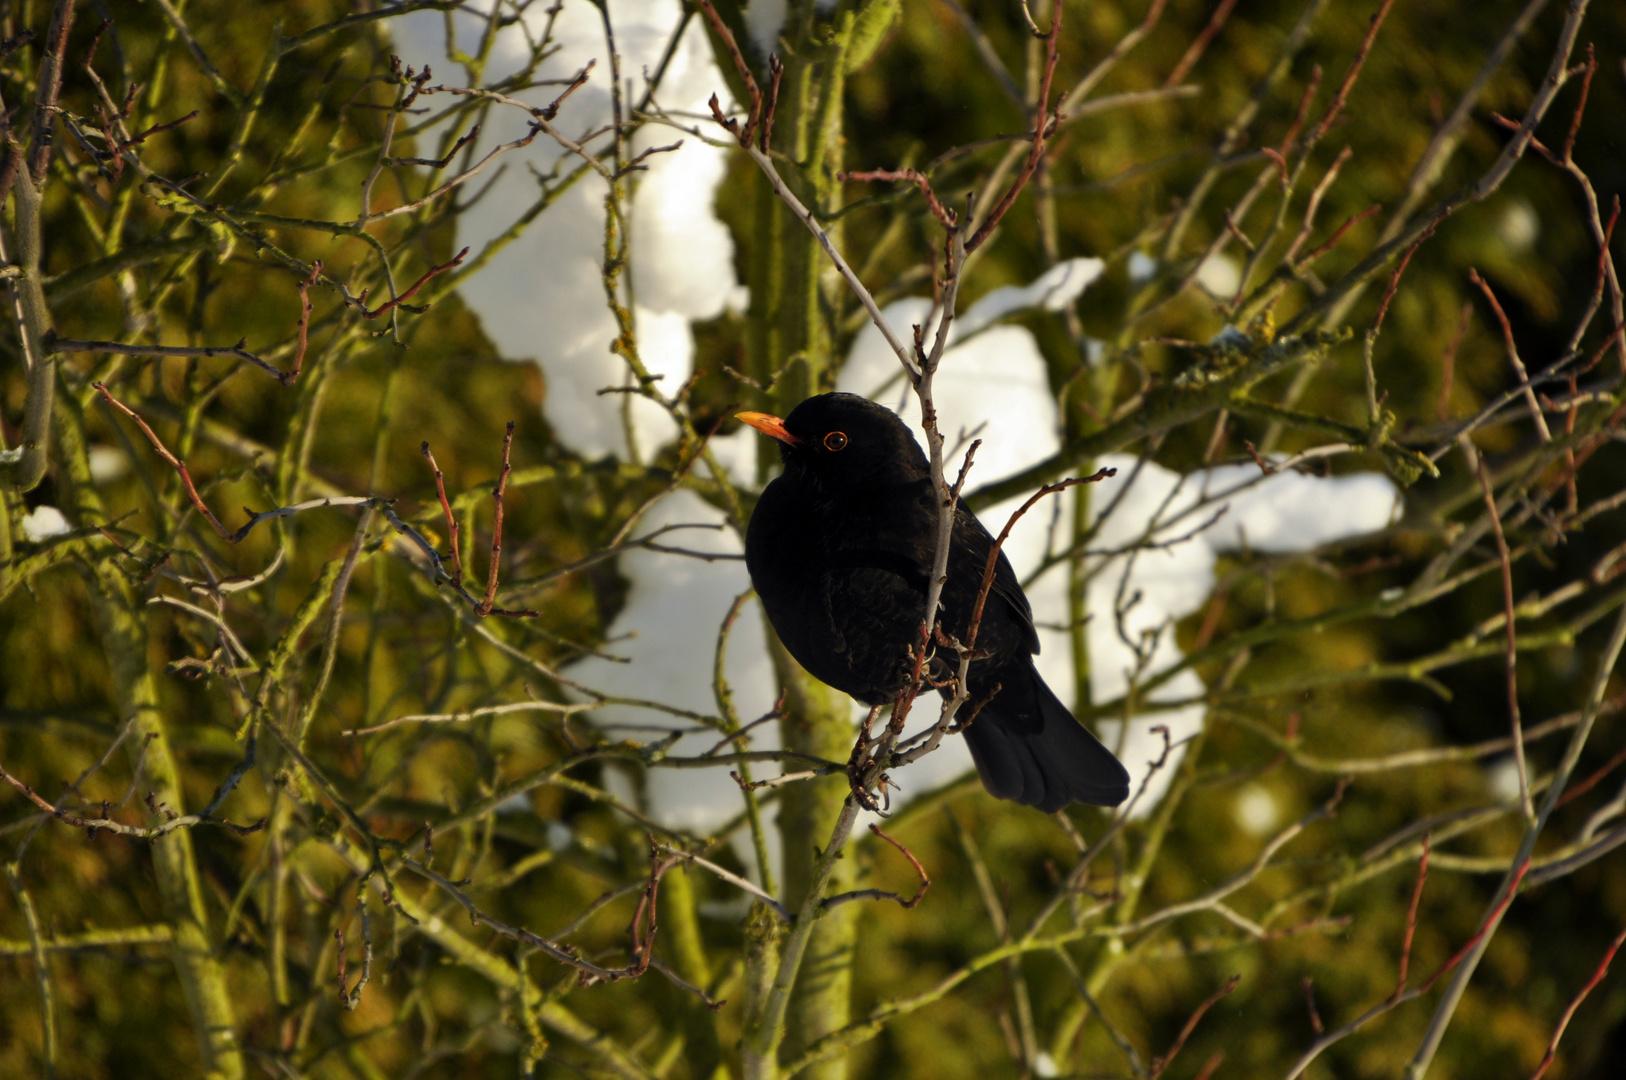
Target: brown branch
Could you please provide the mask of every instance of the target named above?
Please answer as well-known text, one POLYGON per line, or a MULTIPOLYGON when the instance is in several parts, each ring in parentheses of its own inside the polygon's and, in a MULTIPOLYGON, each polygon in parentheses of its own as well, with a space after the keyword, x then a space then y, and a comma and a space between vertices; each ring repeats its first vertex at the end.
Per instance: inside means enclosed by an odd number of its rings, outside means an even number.
POLYGON ((761 121, 761 133, 758 148, 764 153, 770 152, 772 134, 784 69, 783 63, 776 54, 770 54, 769 61, 770 85, 766 109, 761 121))
MULTIPOLYGON (((1292 121, 1280 144, 1278 155, 1283 158, 1290 154, 1307 118, 1310 106, 1319 87, 1323 72, 1319 64, 1313 67, 1292 121)), ((1339 156, 1342 157, 1349 152, 1346 146, 1339 156)), ((1284 188, 1287 181, 1284 168, 1284 188)))
POLYGON ((29 172, 35 187, 42 187, 48 171, 54 135, 53 123, 62 79, 64 57, 72 25, 75 5, 74 0, 56 0, 36 78, 37 89, 33 117, 31 143, 28 156, 29 172))
POLYGON ((1602 766, 1580 782, 1570 786, 1565 792, 1556 805, 1561 807, 1584 795, 1604 779, 1616 768, 1626 761, 1626 747, 1613 756, 1602 766))
POLYGON ((1299 250, 1308 240, 1320 207, 1322 200, 1344 165, 1353 156, 1353 152, 1347 145, 1336 157, 1312 192, 1307 204, 1300 230, 1282 258, 1282 264, 1289 267, 1296 266, 1295 258, 1299 250))
POLYGON ((481 130, 481 125, 475 124, 470 130, 458 139, 442 158, 386 158, 387 163, 391 165, 418 165, 437 170, 446 168, 459 151, 477 138, 481 130))
MULTIPOLYGON (((16 790, 46 814, 72 827, 85 829, 92 835, 101 830, 138 839, 155 840, 179 829, 208 824, 225 828, 241 836, 257 832, 266 827, 268 819, 264 818, 247 825, 241 825, 205 814, 170 816, 159 825, 151 827, 130 826, 106 818, 88 819, 58 807, 38 794, 32 787, 10 773, 0 764, 0 778, 16 790)), ((158 806, 153 803, 149 792, 149 805, 158 817, 158 806)))
POLYGON ((246 339, 232 346, 178 347, 104 341, 78 340, 59 338, 54 333, 47 335, 45 344, 51 353, 104 353, 134 356, 207 357, 232 356, 255 365, 285 386, 290 381, 288 375, 274 365, 245 349, 246 339))
MULTIPOLYGON (((712 95, 709 103, 716 121, 737 138, 742 147, 752 147, 753 137, 762 118, 764 98, 760 88, 732 32, 709 0, 696 0, 697 5, 710 23, 714 32, 724 44, 750 98, 747 120, 743 128, 734 120, 725 118, 716 95, 712 95)), ((774 96, 776 101, 779 76, 774 75, 774 96)), ((761 151, 766 153, 765 139, 761 151)), ((771 129, 771 118, 767 124, 771 129)))

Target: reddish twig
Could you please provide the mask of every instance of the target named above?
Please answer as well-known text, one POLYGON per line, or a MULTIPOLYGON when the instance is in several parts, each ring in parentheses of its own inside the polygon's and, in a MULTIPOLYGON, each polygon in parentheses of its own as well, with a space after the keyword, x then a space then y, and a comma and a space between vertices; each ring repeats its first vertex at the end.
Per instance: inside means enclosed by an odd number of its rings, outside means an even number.
POLYGON ((174 129, 200 115, 199 109, 193 111, 175 120, 165 123, 157 124, 134 135, 127 141, 114 141, 111 132, 106 132, 110 146, 110 153, 115 157, 119 154, 140 144, 153 135, 174 129))
POLYGON ((1433 236, 1437 226, 1443 218, 1437 215, 1419 236, 1406 250, 1397 264, 1390 277, 1372 325, 1370 333, 1374 336, 1379 333, 1400 281, 1412 258, 1420 247, 1433 236))
POLYGON ((417 293, 422 286, 435 277, 444 272, 460 265, 471 249, 466 246, 451 260, 446 263, 433 266, 403 292, 376 309, 369 309, 365 306, 369 290, 364 290, 354 302, 366 319, 373 320, 397 307, 417 293))
POLYGON ((1589 95, 1590 85, 1597 66, 1593 43, 1587 43, 1587 57, 1582 85, 1579 96, 1566 137, 1561 156, 1561 160, 1566 166, 1573 165, 1573 150, 1589 95))
POLYGON ((1301 978, 1301 985, 1312 1030, 1318 1036, 1323 1035, 1325 1030, 1315 999, 1312 976, 1306 975, 1301 978))
POLYGON ((1503 897, 1486 917, 1474 935, 1438 970, 1418 988, 1418 993, 1426 993, 1444 976, 1456 967, 1475 948, 1491 927, 1498 922, 1518 892, 1520 886, 1530 867, 1530 862, 1527 857, 1519 866, 1503 897))
POLYGON ((1409 904, 1398 968, 1397 985, 1389 1000, 1390 1004, 1397 1003, 1405 991, 1408 975, 1411 952, 1414 940, 1420 903, 1428 875, 1431 834, 1425 832, 1422 841, 1422 850, 1417 877, 1409 904))
MULTIPOLYGON (((1599 255, 1594 289, 1589 309, 1595 311, 1602 303, 1603 290, 1613 271, 1609 256, 1613 233, 1621 215, 1621 200, 1618 194, 1613 197, 1610 219, 1604 229, 1599 248, 1599 255)), ((1626 327, 1617 324, 1612 334, 1580 370, 1579 374, 1584 374, 1596 366, 1610 345, 1619 338, 1626 327)), ((6 189, 0 185, 0 192, 6 189)))
POLYGON ((917 858, 901 843, 886 833, 876 823, 870 823, 869 828, 872 833, 884 840, 896 849, 908 860, 920 879, 920 885, 914 896, 906 901, 898 896, 897 901, 904 909, 912 909, 918 905, 929 889, 931 882, 929 876, 917 858))
POLYGON ((1046 58, 1038 92, 1033 133, 1028 156, 1020 171, 979 228, 965 243, 964 249, 968 254, 975 251, 988 237, 1008 212, 1037 169, 1052 130, 1050 98, 1054 76, 1059 57, 1059 46, 1065 5, 1057 3, 1053 9, 1052 27, 1046 36, 1046 58))
POLYGON ((970 651, 974 648, 984 607, 992 586, 1002 546, 1016 523, 1030 508, 1046 496, 1075 486, 1098 482, 1116 475, 1116 468, 1102 468, 1090 476, 1070 478, 1053 484, 1044 485, 1024 502, 1010 517, 996 539, 986 559, 983 576, 968 628, 964 651, 970 651))
POLYGON ((138 425, 158 454, 178 472, 192 504, 224 540, 234 543, 241 539, 224 528, 201 498, 191 477, 186 463, 171 453, 151 428, 135 411, 113 397, 104 384, 98 381, 92 384, 107 403, 125 414, 138 425))
POLYGON ((1327 111, 1312 131, 1307 140, 1307 145, 1312 146, 1316 145, 1335 121, 1344 107, 1348 96, 1365 63, 1380 28, 1395 0, 1383 0, 1382 6, 1371 18, 1367 32, 1345 77, 1327 111))
POLYGON ((679 861, 677 857, 660 858, 660 851, 653 836, 649 835, 651 875, 632 917, 629 933, 632 941, 631 958, 621 977, 637 978, 647 971, 653 958, 653 949, 658 928, 658 889, 664 873, 679 861))
POLYGON ((1301 267, 1308 266, 1333 249, 1353 226, 1378 212, 1380 207, 1376 204, 1350 217, 1339 226, 1325 242, 1306 254, 1299 264, 1301 267))
MULTIPOLYGON (((506 486, 511 470, 510 455, 515 423, 508 421, 503 442, 502 463, 498 481, 493 491, 494 505, 494 520, 487 588, 484 600, 475 609, 475 614, 482 618, 494 613, 494 602, 498 580, 504 516, 504 499, 506 486)), ((502 614, 515 614, 510 612, 498 612, 502 614)))
POLYGON ((1615 769, 1626 761, 1626 748, 1624 748, 1609 759, 1606 763, 1582 781, 1568 787, 1555 806, 1562 807, 1584 795, 1604 779, 1615 769))
POLYGON ((1187 1021, 1166 1053, 1151 1062, 1146 1080, 1158 1080, 1167 1069, 1193 1032, 1205 1013, 1219 1001, 1234 991, 1240 980, 1240 975, 1232 975, 1224 985, 1201 1003, 1187 1021))
POLYGON ((1524 393, 1529 409, 1543 441, 1550 442, 1552 437, 1543 413, 1536 400, 1534 390, 1529 385, 1529 377, 1524 364, 1518 353, 1510 321, 1489 285, 1478 273, 1476 269, 1470 268, 1469 275, 1471 281, 1482 291, 1490 305, 1501 327, 1508 356, 1518 378, 1524 386, 1524 393))
POLYGON ((936 195, 926 175, 914 169, 874 170, 856 172, 842 172, 837 174, 837 180, 859 182, 905 182, 914 184, 922 193, 934 217, 948 230, 952 231, 958 224, 955 211, 944 206, 936 195))
POLYGON ((769 58, 770 84, 766 109, 761 119, 761 131, 759 147, 765 154, 770 151, 772 133, 784 68, 783 64, 777 54, 772 54, 769 58))
POLYGON ((1312 191, 1306 207, 1301 227, 1282 259, 1283 264, 1291 268, 1296 268, 1295 259, 1299 250, 1308 240, 1324 196, 1343 167, 1352 156, 1353 152, 1347 145, 1340 152, 1312 191))
MULTIPOLYGON (((1319 64, 1313 67, 1293 119, 1281 142, 1278 153, 1283 158, 1290 154, 1307 118, 1308 112, 1318 88, 1323 72, 1319 64)), ((1287 180, 1284 174, 1284 187, 1287 180)))
POLYGON ((430 449, 430 443, 426 440, 421 443, 421 453, 428 461, 433 471, 438 497, 444 516, 448 532, 453 568, 451 582, 454 588, 460 586, 462 581, 462 568, 459 543, 459 527, 449 503, 445 490, 443 474, 430 449))
MULTIPOLYGON (((730 29, 709 0, 695 0, 698 6, 707 19, 716 35, 723 43, 745 87, 750 100, 746 122, 743 127, 736 121, 725 117, 715 93, 709 99, 709 106, 718 123, 733 134, 743 147, 751 147, 759 124, 763 123, 763 94, 730 29)), ((773 75, 772 93, 776 104, 781 67, 780 73, 773 75)), ((771 116, 764 125, 771 131, 771 116)), ((761 148, 767 152, 766 137, 761 148)))
POLYGON ((1472 310, 1471 302, 1465 302, 1460 314, 1457 327, 1447 346, 1442 362, 1442 380, 1437 409, 1437 419, 1443 422, 1448 418, 1450 401, 1454 380, 1454 363, 1458 349, 1467 329, 1472 310))
POLYGON ((280 376, 279 380, 285 385, 292 385, 300 375, 307 350, 309 325, 312 312, 312 303, 309 293, 310 288, 318 281, 324 264, 319 260, 313 262, 311 272, 298 286, 300 297, 300 313, 297 329, 298 342, 292 366, 286 374, 280 376))
POLYGON ((1235 6, 1237 0, 1221 0, 1206 26, 1193 40, 1163 84, 1166 89, 1178 86, 1184 80, 1222 28, 1235 6))
POLYGON ((1593 974, 1567 1006, 1558 1023, 1539 1066, 1532 1075, 1531 1080, 1541 1080, 1554 1059, 1559 1041, 1576 1011, 1589 994, 1607 974, 1610 965, 1617 952, 1626 941, 1626 927, 1623 928, 1614 939, 1593 974))

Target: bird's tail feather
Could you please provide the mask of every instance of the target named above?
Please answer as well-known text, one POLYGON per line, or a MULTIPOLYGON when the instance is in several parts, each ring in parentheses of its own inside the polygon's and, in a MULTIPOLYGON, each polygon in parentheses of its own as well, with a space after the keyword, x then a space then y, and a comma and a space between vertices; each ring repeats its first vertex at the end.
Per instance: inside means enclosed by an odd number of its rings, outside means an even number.
POLYGON ((1128 771, 1100 741, 1081 725, 1035 672, 1031 673, 1042 723, 1035 732, 1031 721, 1002 722, 999 708, 1001 695, 997 695, 966 730, 965 735, 981 779, 990 794, 1053 813, 1072 802, 1115 807, 1128 796, 1128 771))

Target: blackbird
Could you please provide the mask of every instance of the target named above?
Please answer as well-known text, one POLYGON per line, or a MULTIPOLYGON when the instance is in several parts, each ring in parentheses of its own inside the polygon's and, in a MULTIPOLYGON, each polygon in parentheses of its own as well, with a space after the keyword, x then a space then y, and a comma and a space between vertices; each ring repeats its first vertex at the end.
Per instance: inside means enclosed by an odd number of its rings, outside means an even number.
MULTIPOLYGON (((815 677, 870 706, 891 703, 912 675, 909 647, 918 640, 936 543, 937 509, 928 459, 904 423, 889 409, 854 394, 832 393, 805 399, 785 418, 747 411, 739 419, 778 440, 785 470, 765 488, 750 522, 746 542, 746 565, 767 616, 791 655, 815 677)), ((968 687, 973 702, 999 687, 964 733, 983 784, 992 795, 1053 812, 1073 802, 1117 806, 1128 794, 1128 774, 1120 762, 1074 718, 1040 677, 1031 660, 1039 648, 1029 603, 1002 551, 978 632, 968 687)), ((941 611, 942 629, 964 641, 993 539, 965 505, 957 503, 941 611)), ((940 648, 927 671, 940 681, 951 672, 951 656, 940 648)))

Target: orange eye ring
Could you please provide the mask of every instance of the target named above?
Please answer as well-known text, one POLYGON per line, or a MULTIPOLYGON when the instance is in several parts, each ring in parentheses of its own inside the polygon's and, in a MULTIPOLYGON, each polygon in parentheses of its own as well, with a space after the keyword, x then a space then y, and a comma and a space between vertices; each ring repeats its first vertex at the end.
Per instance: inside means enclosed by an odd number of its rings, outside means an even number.
POLYGON ((849 440, 844 432, 834 431, 827 434, 822 441, 825 448, 831 451, 839 451, 847 447, 849 440))

